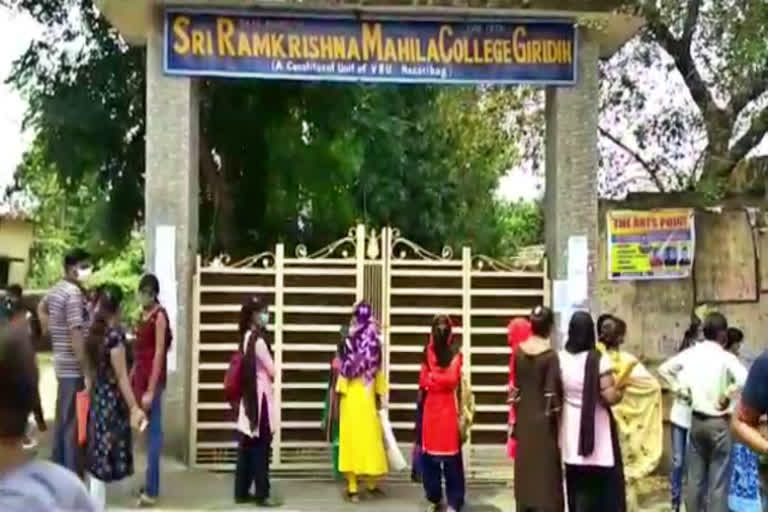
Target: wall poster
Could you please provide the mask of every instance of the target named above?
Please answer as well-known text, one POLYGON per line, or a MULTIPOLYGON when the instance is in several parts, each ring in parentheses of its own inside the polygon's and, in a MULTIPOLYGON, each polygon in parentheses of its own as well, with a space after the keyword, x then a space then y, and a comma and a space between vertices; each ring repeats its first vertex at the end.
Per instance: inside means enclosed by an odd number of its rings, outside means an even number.
POLYGON ((693 209, 658 209, 645 211, 637 210, 615 210, 607 213, 607 247, 609 280, 619 280, 683 279, 690 277, 694 259, 695 247, 694 213, 693 209))

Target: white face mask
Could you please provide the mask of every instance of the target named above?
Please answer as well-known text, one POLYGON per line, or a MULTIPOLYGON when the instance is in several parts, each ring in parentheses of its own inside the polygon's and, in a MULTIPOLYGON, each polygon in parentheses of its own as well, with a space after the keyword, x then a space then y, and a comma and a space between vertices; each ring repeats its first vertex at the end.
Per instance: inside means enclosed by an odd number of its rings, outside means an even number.
POLYGON ((77 274, 78 280, 82 281, 88 279, 92 274, 92 268, 88 267, 89 268, 81 268, 77 270, 77 274))

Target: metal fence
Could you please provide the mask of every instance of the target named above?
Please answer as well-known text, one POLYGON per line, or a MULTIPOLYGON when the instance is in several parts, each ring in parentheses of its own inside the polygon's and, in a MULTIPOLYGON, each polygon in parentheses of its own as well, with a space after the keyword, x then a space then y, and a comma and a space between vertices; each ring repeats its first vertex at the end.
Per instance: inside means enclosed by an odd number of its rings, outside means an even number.
POLYGON ((230 356, 237 346, 237 317, 241 303, 248 295, 259 294, 269 300, 272 322, 270 329, 278 374, 275 379, 276 411, 279 428, 273 440, 273 469, 289 476, 324 477, 330 476, 330 454, 320 428, 330 363, 340 337, 340 327, 347 324, 355 302, 364 298, 371 302, 381 324, 385 366, 390 382, 388 405, 396 436, 409 455, 413 434, 418 371, 426 339, 434 314, 450 314, 462 346, 465 366, 477 401, 477 413, 469 442, 465 447, 465 465, 472 478, 503 478, 511 467, 505 456, 509 351, 506 339, 506 325, 512 317, 527 314, 533 306, 549 302, 543 257, 526 265, 519 261, 503 263, 475 254, 465 247, 458 258, 447 248, 438 256, 405 239, 395 229, 369 230, 360 225, 343 238, 312 255, 301 245, 292 257, 286 257, 284 245, 278 244, 273 252, 263 253, 232 264, 224 259, 199 267, 195 281, 195 314, 190 449, 194 466, 218 470, 232 470, 235 456, 232 414, 223 397, 223 379, 230 356))

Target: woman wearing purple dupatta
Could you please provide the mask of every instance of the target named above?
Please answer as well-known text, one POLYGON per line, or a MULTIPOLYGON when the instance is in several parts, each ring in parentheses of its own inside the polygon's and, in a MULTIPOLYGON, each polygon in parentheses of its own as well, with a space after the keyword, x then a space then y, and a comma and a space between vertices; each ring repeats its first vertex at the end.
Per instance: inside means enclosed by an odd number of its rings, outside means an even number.
POLYGON ((339 469, 346 477, 348 499, 353 502, 359 501, 358 479, 362 476, 366 478, 366 491, 375 496, 382 494, 377 485, 377 479, 389 471, 377 405, 387 390, 386 376, 381 372, 382 354, 379 330, 369 304, 362 302, 356 305, 340 363, 340 372, 336 389, 340 397, 339 438, 339 469))

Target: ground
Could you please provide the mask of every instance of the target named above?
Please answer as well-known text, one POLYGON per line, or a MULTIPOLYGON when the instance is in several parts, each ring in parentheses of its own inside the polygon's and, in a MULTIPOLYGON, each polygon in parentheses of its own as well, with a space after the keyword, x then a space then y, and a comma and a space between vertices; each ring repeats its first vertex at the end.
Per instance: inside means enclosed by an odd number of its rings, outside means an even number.
MULTIPOLYGON (((348 511, 405 512, 426 510, 422 489, 416 485, 396 483, 382 485, 388 497, 374 501, 364 501, 357 505, 345 504, 339 485, 328 481, 278 480, 273 482, 275 493, 285 499, 285 506, 280 509, 284 512, 344 512, 348 511)), ((191 470, 171 459, 164 459, 162 466, 162 503, 155 511, 205 511, 254 510, 253 506, 235 507, 232 502, 233 488, 233 478, 231 474, 191 470)), ((477 484, 469 486, 467 493, 468 505, 465 512, 510 512, 514 510, 514 496, 508 485, 477 484)), ((121 512, 135 510, 135 495, 144 476, 140 473, 122 482, 108 486, 109 511, 121 512)), ((662 478, 644 480, 641 490, 640 510, 657 512, 668 511, 665 486, 662 478)), ((41 373, 41 392, 43 407, 47 417, 52 417, 55 409, 55 395, 56 383, 49 356, 44 355, 39 358, 41 373)), ((41 440, 39 456, 48 457, 50 453, 50 444, 46 435, 41 440)), ((136 469, 145 467, 141 446, 137 446, 136 469)))

